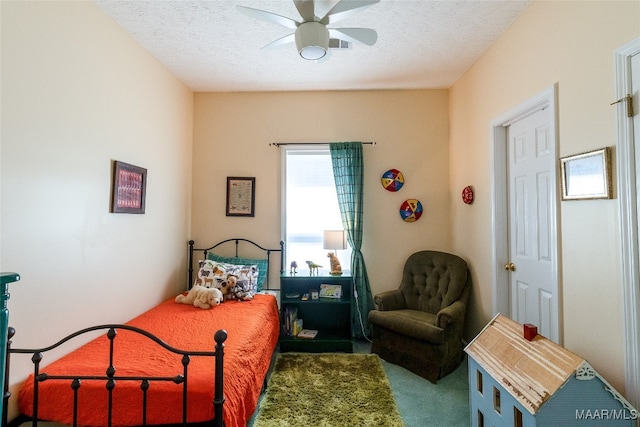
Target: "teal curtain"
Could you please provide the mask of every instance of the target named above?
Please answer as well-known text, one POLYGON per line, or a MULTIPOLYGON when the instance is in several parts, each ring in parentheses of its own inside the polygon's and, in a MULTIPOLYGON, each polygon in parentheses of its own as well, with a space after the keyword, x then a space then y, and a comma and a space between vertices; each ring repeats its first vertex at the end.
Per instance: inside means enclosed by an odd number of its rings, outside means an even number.
POLYGON ((352 249, 351 262, 351 270, 354 288, 357 293, 357 297, 352 305, 351 321, 352 327, 352 333, 354 337, 370 337, 369 331, 368 314, 374 307, 371 291, 364 258, 361 251, 364 218, 363 211, 363 181, 364 167, 362 142, 343 142, 341 143, 331 143, 330 148, 333 170, 341 216, 344 229, 347 233, 348 242, 352 249))

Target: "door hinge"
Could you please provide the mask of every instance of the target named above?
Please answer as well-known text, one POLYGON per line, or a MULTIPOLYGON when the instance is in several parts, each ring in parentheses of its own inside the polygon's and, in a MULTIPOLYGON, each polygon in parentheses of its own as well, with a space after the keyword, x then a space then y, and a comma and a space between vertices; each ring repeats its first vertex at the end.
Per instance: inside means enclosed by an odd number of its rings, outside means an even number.
POLYGON ((627 117, 632 118, 634 115, 633 103, 633 99, 631 95, 627 94, 626 96, 610 104, 610 105, 614 105, 624 101, 626 101, 626 105, 627 117))

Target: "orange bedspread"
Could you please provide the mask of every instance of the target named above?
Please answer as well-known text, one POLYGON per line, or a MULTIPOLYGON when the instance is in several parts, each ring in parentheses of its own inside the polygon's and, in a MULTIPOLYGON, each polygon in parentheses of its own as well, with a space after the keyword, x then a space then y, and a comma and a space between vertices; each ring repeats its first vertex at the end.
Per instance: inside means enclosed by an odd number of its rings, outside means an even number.
MULTIPOLYGON (((252 301, 228 301, 207 311, 188 305, 174 303, 172 298, 127 323, 151 332, 170 345, 182 350, 215 351, 214 333, 221 328, 229 332, 225 345, 224 368, 224 391, 226 399, 223 410, 226 427, 244 427, 256 408, 260 392, 279 334, 279 319, 276 299, 270 295, 256 295, 252 301)), ((119 330, 115 340, 114 361, 117 375, 152 375, 173 376, 182 374, 181 356, 169 352, 147 338, 126 330, 119 330)), ((214 357, 192 357, 189 367, 188 382, 189 393, 188 422, 200 422, 213 419, 214 357)), ((52 375, 104 375, 108 364, 108 340, 105 334, 40 370, 52 375)), ((148 407, 147 424, 182 423, 182 386, 171 383, 152 383, 148 393, 148 407)), ((68 382, 56 381, 40 382, 39 418, 66 424, 72 424, 72 391, 68 382)), ((142 395, 139 381, 117 381, 113 396, 113 426, 131 426, 141 424, 142 395)), ((104 381, 84 380, 79 390, 79 425, 92 426, 104 426, 107 422, 107 392, 104 381)), ((31 376, 21 389, 19 395, 19 408, 22 414, 32 416, 33 381, 31 376)))

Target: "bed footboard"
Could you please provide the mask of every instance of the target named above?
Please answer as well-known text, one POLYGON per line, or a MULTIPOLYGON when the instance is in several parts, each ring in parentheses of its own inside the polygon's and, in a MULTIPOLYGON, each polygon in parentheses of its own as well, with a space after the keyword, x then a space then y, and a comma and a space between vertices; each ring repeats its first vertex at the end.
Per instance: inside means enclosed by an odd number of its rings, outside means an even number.
POLYGON ((163 382, 171 382, 182 386, 182 425, 187 426, 188 390, 188 370, 191 357, 215 357, 215 363, 214 398, 212 403, 214 407, 214 418, 211 425, 218 427, 224 427, 223 414, 223 406, 225 401, 224 390, 224 348, 228 333, 224 330, 219 330, 214 334, 215 346, 215 351, 191 351, 174 348, 147 331, 133 326, 122 324, 108 324, 86 328, 69 335, 51 346, 37 349, 15 349, 11 347, 11 340, 15 333, 14 328, 9 328, 6 351, 6 364, 3 403, 2 425, 7 427, 7 405, 11 394, 9 390, 9 367, 11 354, 30 354, 34 365, 33 400, 32 425, 37 426, 39 417, 38 413, 39 405, 39 384, 45 381, 66 381, 73 392, 73 425, 78 425, 78 394, 84 380, 93 380, 104 381, 105 386, 108 391, 107 418, 105 425, 112 426, 113 403, 113 393, 117 382, 131 381, 140 383, 140 392, 142 396, 142 407, 140 411, 140 425, 147 425, 147 393, 152 384, 163 382), (109 362, 105 369, 106 375, 76 375, 72 373, 65 375, 51 375, 41 371, 40 365, 45 353, 58 347, 75 337, 98 330, 107 330, 106 335, 108 339, 109 362), (158 376, 136 376, 118 375, 114 352, 118 334, 122 329, 144 336, 161 347, 181 358, 182 372, 176 375, 158 376))

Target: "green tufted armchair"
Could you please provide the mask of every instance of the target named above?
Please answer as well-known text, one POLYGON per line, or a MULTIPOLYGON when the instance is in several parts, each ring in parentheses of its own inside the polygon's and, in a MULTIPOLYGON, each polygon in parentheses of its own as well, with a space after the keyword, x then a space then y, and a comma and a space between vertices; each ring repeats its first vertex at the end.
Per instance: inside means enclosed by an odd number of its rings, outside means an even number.
POLYGON ((371 325, 373 339, 371 351, 387 361, 404 367, 434 383, 456 369, 464 358, 462 336, 466 308, 471 286, 471 280, 466 261, 456 255, 435 251, 421 251, 411 255, 405 263, 402 280, 399 289, 385 292, 373 297, 378 309, 369 312, 368 319, 371 325))

